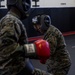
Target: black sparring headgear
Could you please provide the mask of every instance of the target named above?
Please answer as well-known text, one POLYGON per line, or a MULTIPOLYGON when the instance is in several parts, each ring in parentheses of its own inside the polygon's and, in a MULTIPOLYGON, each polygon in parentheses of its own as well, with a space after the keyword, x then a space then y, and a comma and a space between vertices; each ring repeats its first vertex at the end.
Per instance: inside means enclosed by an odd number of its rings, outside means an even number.
POLYGON ((51 24, 51 19, 49 15, 37 15, 39 16, 35 16, 32 20, 32 23, 35 25, 40 25, 40 29, 44 31, 46 31, 48 29, 51 24))
POLYGON ((31 1, 29 0, 7 0, 7 7, 9 11, 13 5, 15 8, 16 6, 17 10, 18 8, 21 13, 21 17, 22 15, 21 19, 23 19, 27 17, 29 10, 31 6, 31 1))

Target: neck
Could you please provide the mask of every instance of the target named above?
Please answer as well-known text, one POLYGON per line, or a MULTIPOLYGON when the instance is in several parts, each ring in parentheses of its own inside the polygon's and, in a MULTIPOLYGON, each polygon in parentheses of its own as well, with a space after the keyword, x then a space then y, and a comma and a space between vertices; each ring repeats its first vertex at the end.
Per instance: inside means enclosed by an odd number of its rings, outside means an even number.
POLYGON ((18 9, 13 7, 12 7, 9 12, 10 13, 20 19, 21 15, 18 9))

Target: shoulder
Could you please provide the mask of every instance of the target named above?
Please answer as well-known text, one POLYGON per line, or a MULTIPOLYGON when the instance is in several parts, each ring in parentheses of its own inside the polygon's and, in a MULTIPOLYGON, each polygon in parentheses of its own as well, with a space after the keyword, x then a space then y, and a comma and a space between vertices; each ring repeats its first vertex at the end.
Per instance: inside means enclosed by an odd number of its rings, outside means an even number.
POLYGON ((56 27, 52 25, 50 26, 50 30, 57 34, 62 34, 62 32, 56 27))
POLYGON ((61 38, 61 35, 63 37, 62 33, 58 28, 53 25, 50 25, 49 29, 47 30, 47 34, 48 33, 53 36, 61 38))
POLYGON ((14 16, 10 14, 6 14, 0 21, 1 24, 5 24, 6 25, 11 23, 12 24, 22 24, 22 23, 19 19, 14 16))

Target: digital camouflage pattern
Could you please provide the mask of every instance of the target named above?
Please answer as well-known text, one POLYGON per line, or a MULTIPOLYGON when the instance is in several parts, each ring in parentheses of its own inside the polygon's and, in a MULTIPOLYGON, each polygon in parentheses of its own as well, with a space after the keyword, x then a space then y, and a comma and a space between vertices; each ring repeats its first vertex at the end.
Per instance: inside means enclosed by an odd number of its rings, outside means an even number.
MULTIPOLYGON (((66 44, 63 36, 59 29, 58 30, 55 26, 51 25, 50 25, 49 29, 47 31, 44 36, 44 39, 48 41, 50 45, 51 52, 51 56, 50 57, 47 61, 46 63, 47 67, 47 71, 53 75, 67 75, 71 65, 71 62, 70 55, 67 49, 66 48, 66 44)), ((39 74, 37 75, 46 75, 46 73, 45 71, 45 73, 39 69, 36 69, 36 73, 38 73, 35 75, 39 74)), ((47 75, 51 75, 49 74, 47 74, 47 75)))
MULTIPOLYGON (((22 22, 17 18, 16 18, 14 14, 8 12, 8 14, 0 20, 0 75, 18 75, 22 74, 20 75, 24 74, 20 72, 24 72, 25 75, 24 68, 25 70, 25 61, 29 60, 24 57, 25 53, 23 49, 23 44, 27 44, 28 42, 26 32, 26 30, 22 22)), ((52 75, 50 74, 45 71, 40 70, 40 71, 39 73, 39 69, 35 69, 33 74, 31 75, 52 75), (43 73, 40 73, 41 72, 43 73)))
POLYGON ((27 39, 26 30, 24 26, 20 20, 12 15, 10 14, 12 13, 8 13, 7 15, 0 20, 0 75, 15 75, 21 71, 25 66, 25 61, 23 47, 22 45, 26 43, 27 43, 27 39))
POLYGON ((35 68, 34 73, 35 71, 34 75, 53 75, 53 74, 46 72, 46 71, 35 68))
POLYGON ((63 36, 59 29, 58 30, 55 26, 51 25, 50 26, 45 35, 44 34, 44 39, 48 41, 50 45, 51 51, 51 55, 46 64, 47 64, 47 68, 48 72, 52 73, 54 75, 67 75, 68 72, 70 68, 71 63, 70 56, 70 55, 66 47, 66 44, 63 36))
MULTIPOLYGON (((15 75, 21 71, 25 66, 25 61, 23 47, 22 45, 26 43, 27 43, 27 39, 26 30, 24 26, 20 20, 12 15, 10 14, 12 13, 8 13, 7 15, 0 20, 0 75, 15 75)), ((66 73, 67 73, 69 69, 71 64, 69 55, 67 50, 66 49, 66 45, 64 41, 64 39, 61 33, 58 29, 53 26, 50 26, 49 30, 47 32, 44 37, 44 39, 45 39, 50 43, 51 51, 51 57, 49 59, 46 64, 47 64, 47 68, 48 72, 52 73, 54 75, 66 75, 66 73)), ((50 74, 45 71, 39 70, 40 69, 35 69, 35 71, 34 75, 52 75, 50 74)))

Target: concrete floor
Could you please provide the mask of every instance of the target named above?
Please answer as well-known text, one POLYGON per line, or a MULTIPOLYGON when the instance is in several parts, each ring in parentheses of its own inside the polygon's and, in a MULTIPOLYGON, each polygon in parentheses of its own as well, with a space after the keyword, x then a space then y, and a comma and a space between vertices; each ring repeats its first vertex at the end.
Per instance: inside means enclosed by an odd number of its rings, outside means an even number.
MULTIPOLYGON (((67 45, 67 48, 71 56, 71 58, 72 64, 69 72, 68 75, 75 75, 75 35, 68 35, 70 36, 65 36, 65 40, 67 45)), ((34 67, 39 68, 43 70, 46 70, 46 65, 41 64, 38 60, 31 60, 31 61, 34 66, 34 67)))

